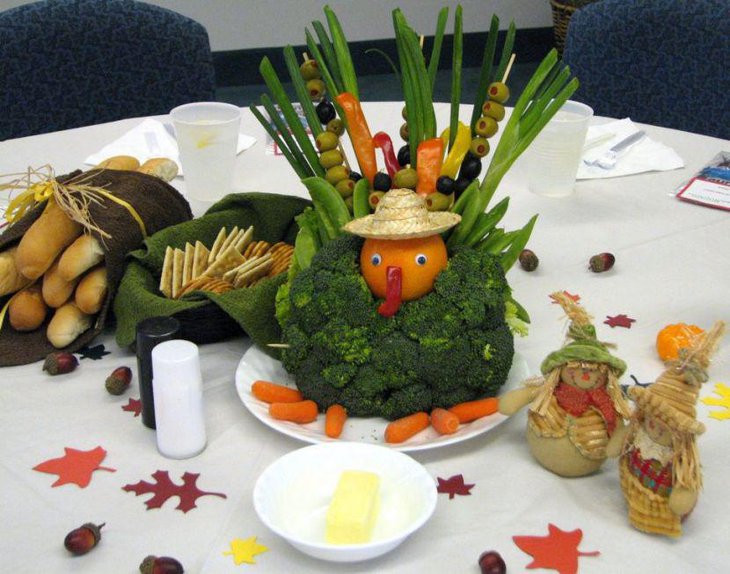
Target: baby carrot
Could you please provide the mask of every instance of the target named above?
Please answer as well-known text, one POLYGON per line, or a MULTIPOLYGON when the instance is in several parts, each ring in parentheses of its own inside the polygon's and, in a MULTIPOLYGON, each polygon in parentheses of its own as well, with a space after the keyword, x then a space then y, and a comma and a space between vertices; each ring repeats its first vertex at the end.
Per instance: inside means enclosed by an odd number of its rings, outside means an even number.
POLYGON ((269 405, 269 413, 272 418, 282 420, 303 424, 309 423, 315 421, 318 416, 318 406, 313 400, 304 400, 302 401, 285 403, 281 402, 274 402, 269 405))
POLYGON ((338 404, 333 404, 326 410, 325 419, 325 435, 331 438, 338 438, 341 434, 347 418, 347 413, 344 407, 338 404))
POLYGON ((303 401, 302 393, 296 389, 268 381, 258 380, 252 384, 251 389, 252 394, 258 399, 265 402, 270 403, 278 402, 285 403, 303 401))
POLYGON ((460 423, 466 423, 488 415, 494 414, 498 409, 498 400, 495 396, 482 399, 460 403, 455 405, 447 410, 457 415, 460 423))
POLYGON ((400 443, 405 441, 428 427, 430 423, 430 418, 428 413, 424 412, 418 412, 393 421, 388 424, 385 430, 385 441, 388 443, 400 443))
POLYGON ((436 431, 440 434, 454 434, 458 429, 460 424, 459 417, 455 414, 443 408, 434 408, 431 413, 431 424, 436 431))

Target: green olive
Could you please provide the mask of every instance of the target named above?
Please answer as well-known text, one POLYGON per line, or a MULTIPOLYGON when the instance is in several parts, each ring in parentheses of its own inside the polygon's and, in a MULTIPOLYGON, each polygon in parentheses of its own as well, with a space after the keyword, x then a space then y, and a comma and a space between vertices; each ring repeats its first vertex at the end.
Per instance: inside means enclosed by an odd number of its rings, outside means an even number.
POLYGON ((326 131, 331 132, 338 136, 343 136, 345 129, 343 121, 339 118, 335 118, 327 123, 326 127, 326 131))
POLYGON ((403 123, 400 129, 400 136, 404 141, 408 141, 409 135, 408 123, 403 123))
POLYGON ((382 198, 385 192, 377 191, 373 191, 375 192, 371 192, 368 198, 369 204, 374 210, 382 198))
POLYGON ((505 83, 499 82, 494 82, 489 86, 488 91, 489 99, 493 100, 499 103, 505 103, 509 98, 510 94, 509 89, 505 83))
POLYGON ((320 79, 314 79, 306 81, 306 88, 310 96, 311 100, 316 101, 320 100, 324 96, 326 89, 324 82, 320 79))
POLYGON ((348 178, 338 181, 335 187, 342 197, 346 199, 350 198, 353 195, 355 183, 353 180, 348 177, 348 178))
POLYGON ((307 81, 321 78, 321 73, 318 65, 316 61, 309 58, 300 65, 300 73, 303 79, 307 81))
POLYGON ((336 149, 339 143, 339 139, 335 133, 327 131, 323 131, 317 136, 315 140, 315 144, 317 148, 321 153, 330 150, 336 149))
POLYGON ((497 121, 493 118, 486 116, 481 116, 477 121, 475 127, 475 132, 480 136, 487 138, 492 137, 498 130, 498 126, 497 121))
POLYGON ((474 155, 478 157, 482 157, 486 156, 489 152, 490 148, 489 142, 485 138, 481 137, 474 137, 470 145, 470 152, 474 155))
POLYGON ((494 119, 499 122, 503 120, 505 115, 505 109, 503 105, 495 101, 488 101, 483 104, 482 111, 483 115, 494 119))
POLYGON ((404 105, 402 109, 402 113, 401 114, 403 119, 407 121, 408 117, 407 111, 407 107, 404 105))
POLYGON ((340 165, 344 162, 343 157, 340 151, 336 149, 325 151, 320 155, 319 160, 320 165, 324 168, 327 169, 340 165))
POLYGON ((396 172, 393 179, 393 188, 402 188, 415 189, 418 181, 417 173, 416 170, 410 167, 406 167, 396 172))
POLYGON ((353 203, 354 201, 352 196, 349 196, 344 198, 345 205, 346 205, 350 213, 353 213, 353 203))
POLYGON ((426 196, 426 203, 428 211, 445 211, 449 209, 453 203, 454 198, 454 194, 444 194, 437 191, 426 196))
POLYGON ((337 165, 327 169, 326 173, 325 178, 328 182, 334 186, 341 180, 349 178, 350 170, 343 165, 337 165))

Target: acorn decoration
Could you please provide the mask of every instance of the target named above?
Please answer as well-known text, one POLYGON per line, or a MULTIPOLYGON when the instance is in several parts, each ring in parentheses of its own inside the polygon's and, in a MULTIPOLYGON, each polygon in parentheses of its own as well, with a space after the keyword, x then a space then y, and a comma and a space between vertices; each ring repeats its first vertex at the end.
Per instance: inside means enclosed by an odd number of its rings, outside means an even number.
POLYGON ((709 331, 695 339, 690 347, 680 350, 678 359, 667 363, 667 369, 648 387, 633 386, 628 389, 629 397, 634 401, 636 408, 627 429, 619 464, 621 487, 628 506, 629 520, 634 527, 644 532, 678 538, 682 533, 681 524, 695 507, 702 484, 702 472, 695 439, 706 430, 704 424, 697 420, 696 405, 701 385, 708 380, 707 366, 726 325, 719 320, 709 331))
POLYGON ((68 551, 77 556, 85 554, 94 548, 101 541, 101 529, 106 523, 98 525, 91 523, 86 523, 81 526, 70 531, 66 536, 64 540, 64 545, 68 551))
POLYGON ((558 292, 551 295, 562 307, 571 322, 567 333, 568 341, 563 347, 548 355, 541 365, 542 376, 527 381, 525 387, 510 392, 501 397, 499 411, 509 416, 529 403, 527 438, 532 454, 542 466, 558 475, 568 477, 585 476, 598 470, 606 459, 609 443, 620 444, 624 434, 617 432, 624 427, 624 420, 630 416, 629 404, 623 395, 618 381, 626 368, 626 363, 609 352, 609 345, 596 339, 596 331, 586 310, 563 292, 558 292))
POLYGON ((163 556, 160 557, 152 555, 148 555, 139 566, 140 574, 184 574, 184 569, 181 563, 177 560, 171 557, 163 556))
POLYGON ((47 355, 44 361, 43 370, 52 376, 69 373, 76 369, 78 365, 78 359, 72 353, 57 351, 47 355))

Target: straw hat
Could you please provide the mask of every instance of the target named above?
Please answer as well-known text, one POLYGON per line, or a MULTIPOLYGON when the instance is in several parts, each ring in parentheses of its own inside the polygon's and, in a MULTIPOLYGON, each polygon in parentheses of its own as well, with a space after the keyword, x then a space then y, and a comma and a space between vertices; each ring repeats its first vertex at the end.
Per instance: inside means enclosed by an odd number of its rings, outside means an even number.
POLYGON ((702 434, 705 430, 704 424, 696 420, 696 405, 701 385, 708 379, 706 369, 709 364, 709 358, 724 329, 724 322, 717 322, 711 330, 700 338, 688 349, 683 349, 678 360, 671 363, 667 369, 659 376, 655 383, 646 388, 634 386, 628 389, 629 396, 636 404, 638 408, 662 420, 674 430, 694 434, 702 434))
POLYGON ((377 206, 373 214, 350 221, 342 229, 360 237, 386 239, 402 239, 424 237, 438 234, 456 225, 461 219, 460 215, 444 211, 428 211, 425 199, 410 189, 394 189, 384 194, 377 206))

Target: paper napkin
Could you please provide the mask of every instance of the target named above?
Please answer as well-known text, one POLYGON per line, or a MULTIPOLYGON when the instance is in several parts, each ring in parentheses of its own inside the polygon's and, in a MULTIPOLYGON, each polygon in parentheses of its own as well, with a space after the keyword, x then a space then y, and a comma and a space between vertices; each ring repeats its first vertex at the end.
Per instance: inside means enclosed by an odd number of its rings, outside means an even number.
MULTIPOLYGON (((684 161, 673 149, 647 136, 619 155, 619 160, 613 169, 604 169, 597 166, 589 166, 582 161, 577 174, 577 179, 591 179, 616 177, 652 171, 663 171, 676 169, 684 167, 684 161)), ((586 139, 586 150, 583 156, 583 160, 591 160, 596 159, 620 141, 641 129, 628 118, 589 127, 586 139), (591 141, 600 141, 600 144, 591 146, 591 141)))
MULTIPOLYGON (((110 157, 120 155, 127 155, 135 157, 142 163, 151 158, 164 157, 171 159, 178 164, 178 175, 183 175, 182 167, 180 163, 177 143, 174 135, 174 129, 171 122, 165 124, 157 120, 147 118, 116 140, 107 145, 97 152, 86 158, 85 163, 89 165, 95 165, 110 157)), ((254 145, 256 139, 251 136, 239 134, 237 153, 240 153, 254 145)))

